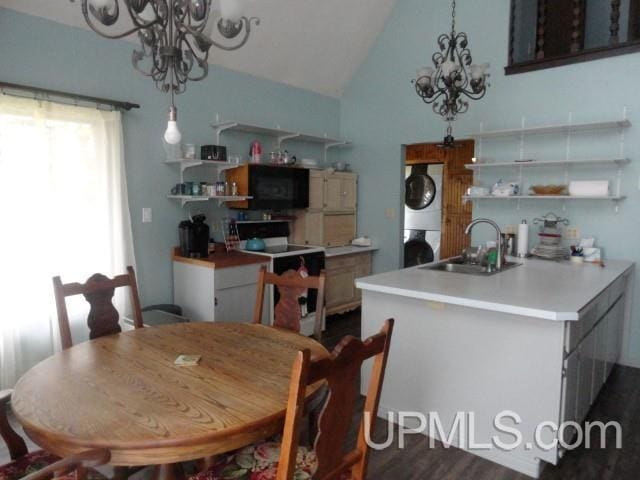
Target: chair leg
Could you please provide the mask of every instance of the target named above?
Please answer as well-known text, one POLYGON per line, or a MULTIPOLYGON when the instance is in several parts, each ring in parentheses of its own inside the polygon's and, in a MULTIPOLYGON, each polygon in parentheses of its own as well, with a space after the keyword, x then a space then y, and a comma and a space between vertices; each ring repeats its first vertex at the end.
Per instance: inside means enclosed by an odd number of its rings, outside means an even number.
POLYGON ((318 432, 318 422, 320 414, 320 409, 315 409, 308 412, 307 416, 308 422, 308 433, 309 447, 313 448, 318 432))
POLYGON ((154 467, 152 478, 154 480, 184 480, 185 476, 184 471, 180 463, 175 463, 169 464, 158 465, 154 467))
POLYGON ((114 467, 114 473, 113 480, 127 480, 129 476, 129 468, 125 466, 118 466, 114 467))
POLYGON ((214 456, 210 456, 198 459, 195 463, 196 463, 196 468, 198 472, 203 472, 215 465, 217 457, 215 454, 214 456))

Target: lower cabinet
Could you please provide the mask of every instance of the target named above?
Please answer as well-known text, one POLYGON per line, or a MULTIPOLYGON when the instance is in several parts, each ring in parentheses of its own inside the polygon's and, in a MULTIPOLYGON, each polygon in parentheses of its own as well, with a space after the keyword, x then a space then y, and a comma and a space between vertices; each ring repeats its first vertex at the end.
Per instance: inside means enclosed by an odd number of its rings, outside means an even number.
POLYGON ((352 213, 326 213, 321 211, 311 212, 300 211, 296 213, 296 219, 292 224, 291 243, 298 244, 314 245, 330 247, 349 245, 356 235, 356 215, 352 213))
MULTIPOLYGON (((578 420, 577 409, 578 390, 580 373, 579 368, 579 350, 575 350, 564 360, 563 372, 564 378, 562 396, 563 400, 562 407, 562 422, 574 422, 578 420)), ((576 428, 571 429, 567 428, 564 432, 563 440, 568 443, 572 440, 576 433, 576 428)))
MULTIPOLYGON (((581 321, 569 323, 566 329, 566 339, 567 351, 564 363, 562 394, 562 421, 583 421, 607 379, 619 357, 622 343, 622 329, 625 312, 625 295, 617 296, 614 291, 602 294, 607 298, 604 306, 600 298, 581 315, 581 321), (576 340, 576 332, 580 332, 580 338, 576 340)), ((571 441, 571 432, 567 431, 564 440, 571 441)))
POLYGON ((332 257, 327 257, 325 263, 326 275, 327 275, 325 292, 326 314, 328 315, 340 313, 344 313, 359 307, 361 302, 361 291, 355 287, 355 282, 358 278, 370 275, 371 271, 371 262, 372 254, 370 252, 332 257))
MULTIPOLYGON (((255 264, 223 268, 215 268, 173 261, 174 289, 174 302, 183 308, 184 315, 194 321, 252 322, 253 314, 256 299, 258 271, 262 264, 255 264)), ((268 299, 265 294, 265 307, 263 311, 263 323, 267 323, 269 308, 266 307, 268 299)))

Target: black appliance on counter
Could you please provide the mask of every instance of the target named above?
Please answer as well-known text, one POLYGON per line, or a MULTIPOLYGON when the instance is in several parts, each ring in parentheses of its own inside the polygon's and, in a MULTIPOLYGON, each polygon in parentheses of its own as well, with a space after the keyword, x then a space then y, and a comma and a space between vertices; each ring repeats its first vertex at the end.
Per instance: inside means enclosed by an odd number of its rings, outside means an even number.
POLYGON ((194 258, 208 258, 209 226, 203 222, 207 219, 205 215, 200 214, 193 216, 190 220, 182 221, 179 225, 179 234, 181 255, 185 257, 194 258))
POLYGON ((227 160, 227 151, 226 146, 212 145, 203 145, 201 148, 201 159, 204 160, 224 162, 228 161, 227 160))

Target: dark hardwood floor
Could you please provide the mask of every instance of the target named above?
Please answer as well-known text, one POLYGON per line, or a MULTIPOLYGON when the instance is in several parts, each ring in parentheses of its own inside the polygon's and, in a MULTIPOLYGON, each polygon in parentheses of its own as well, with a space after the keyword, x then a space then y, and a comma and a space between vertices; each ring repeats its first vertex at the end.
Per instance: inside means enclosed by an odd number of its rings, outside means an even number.
MULTIPOLYGON (((576 479, 583 480, 635 480, 640 478, 640 369, 617 366, 614 370, 588 416, 588 420, 617 421, 622 425, 622 449, 616 450, 613 442, 607 442, 608 446, 604 449, 591 449, 579 448, 566 454, 558 466, 547 465, 540 477, 544 480, 576 479)), ((401 450, 395 445, 381 451, 372 451, 368 478, 372 480, 525 480, 529 477, 500 466, 454 447, 446 448, 438 443, 434 449, 429 448, 429 438, 417 434, 407 436, 405 448, 401 450)), ((359 311, 344 315, 329 317, 323 341, 326 347, 332 349, 345 334, 360 336, 360 318, 359 311)), ((381 442, 387 437, 386 422, 378 421, 374 440, 381 442)), ((349 441, 350 445, 355 441, 361 409, 354 417, 349 441)), ((4 444, 0 443, 0 465, 8 461, 8 453, 4 444)), ((136 474, 137 478, 147 477, 144 471, 136 474)))

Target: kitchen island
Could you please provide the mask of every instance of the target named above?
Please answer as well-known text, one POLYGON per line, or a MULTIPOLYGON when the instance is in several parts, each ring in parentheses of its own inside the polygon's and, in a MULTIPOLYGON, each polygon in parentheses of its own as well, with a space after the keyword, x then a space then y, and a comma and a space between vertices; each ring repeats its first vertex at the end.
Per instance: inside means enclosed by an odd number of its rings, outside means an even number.
MULTIPOLYGON (((628 323, 632 300, 633 262, 608 261, 606 267, 532 260, 521 260, 522 265, 487 277, 431 270, 417 267, 361 278, 355 283, 362 291, 362 337, 366 338, 378 331, 386 318, 393 317, 396 321, 381 400, 380 417, 395 414, 394 421, 415 428, 421 427, 419 415, 407 413, 404 420, 397 415, 401 412, 418 412, 426 417, 428 428, 423 433, 533 477, 538 477, 545 462, 556 464, 566 449, 554 441, 560 436, 553 426, 583 420, 620 355, 624 328, 628 323), (552 422, 539 430, 541 442, 535 442, 535 430, 544 422, 552 422), (506 432, 504 427, 516 428, 523 438, 519 442, 515 434, 506 432), (496 416, 507 413, 498 426, 494 424, 496 416)), ((570 426, 562 430, 565 443, 570 443, 577 430, 570 426)), ((369 370, 363 370, 363 385, 367 385, 369 370)))

